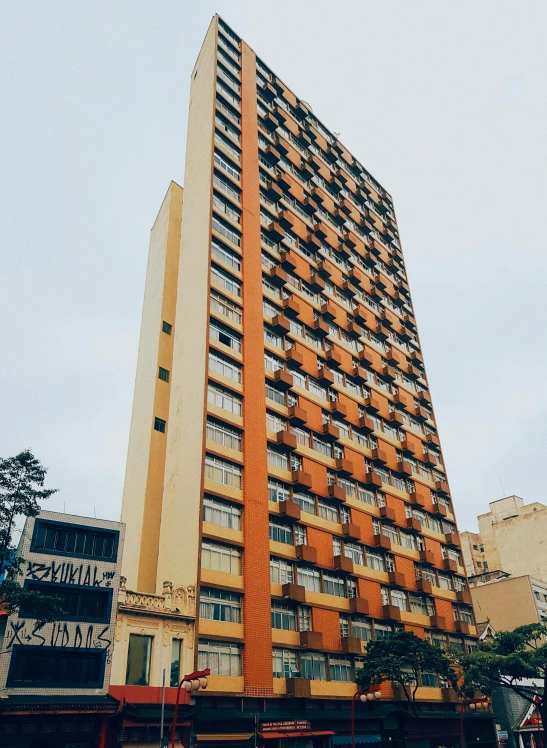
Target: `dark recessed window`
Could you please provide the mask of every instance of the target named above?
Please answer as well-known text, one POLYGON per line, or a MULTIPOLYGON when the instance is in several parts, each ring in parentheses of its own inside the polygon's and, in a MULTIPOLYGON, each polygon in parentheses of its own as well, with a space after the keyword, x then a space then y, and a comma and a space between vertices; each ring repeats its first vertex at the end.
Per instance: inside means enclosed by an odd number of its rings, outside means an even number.
POLYGON ((145 635, 134 634, 130 634, 129 639, 128 657, 127 661, 126 680, 126 685, 149 686, 152 644, 153 637, 145 635))
POLYGON ((117 556, 117 546, 118 532, 100 531, 66 523, 56 523, 44 520, 40 520, 36 522, 31 548, 31 551, 37 552, 89 557, 107 560, 115 561, 117 556))
POLYGON ((165 321, 163 321, 162 326, 162 331, 167 334, 170 335, 172 334, 172 325, 165 321))
POLYGON ((170 372, 166 369, 162 367, 159 367, 159 371, 158 378, 166 382, 169 382, 170 372))
MULTIPOLYGON (((36 582, 30 582, 25 585, 25 591, 35 591, 53 597, 58 604, 63 608, 64 612, 59 618, 63 620, 108 622, 110 617, 111 589, 94 589, 36 582)), ((21 611, 22 616, 28 615, 23 607, 21 611)))
POLYGON ((63 649, 56 647, 15 645, 12 650, 12 654, 7 684, 13 687, 42 686, 47 687, 71 687, 95 689, 103 686, 105 655, 105 650, 63 649))
POLYGON ((165 433, 166 429, 166 421, 157 417, 155 417, 154 422, 154 429, 162 433, 165 433))

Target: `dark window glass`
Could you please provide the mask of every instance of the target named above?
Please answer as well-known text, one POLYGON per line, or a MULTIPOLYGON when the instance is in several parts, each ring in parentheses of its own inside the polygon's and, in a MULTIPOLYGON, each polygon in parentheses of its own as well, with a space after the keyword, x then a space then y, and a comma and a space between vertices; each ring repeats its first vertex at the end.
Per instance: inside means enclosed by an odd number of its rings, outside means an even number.
POLYGON ((172 325, 165 321, 163 321, 162 324, 162 331, 167 334, 171 335, 172 331, 172 325))
POLYGON ((162 367, 159 367, 159 371, 158 378, 166 382, 169 382, 170 372, 166 369, 162 367))
POLYGON ((117 553, 116 533, 91 529, 87 530, 73 529, 67 526, 43 520, 38 522, 31 547, 31 551, 48 551, 62 554, 66 553, 73 556, 84 555, 104 559, 115 560, 117 553))
POLYGON ((149 686, 151 651, 153 637, 149 636, 134 634, 130 633, 126 677, 126 685, 149 686))
MULTIPOLYGON (((30 582, 25 586, 25 590, 36 591, 54 598, 65 611, 61 618, 65 620, 81 620, 86 619, 90 620, 103 621, 109 620, 111 595, 108 589, 94 589, 56 585, 44 583, 30 582)), ((23 610, 21 615, 30 615, 23 610)))
POLYGON ((15 645, 13 648, 8 679, 9 686, 27 687, 29 685, 39 685, 61 687, 97 688, 102 686, 104 667, 104 652, 79 649, 64 649, 45 647, 15 645))
POLYGON ((165 433, 166 427, 166 421, 157 417, 155 417, 154 422, 154 429, 162 433, 165 433))

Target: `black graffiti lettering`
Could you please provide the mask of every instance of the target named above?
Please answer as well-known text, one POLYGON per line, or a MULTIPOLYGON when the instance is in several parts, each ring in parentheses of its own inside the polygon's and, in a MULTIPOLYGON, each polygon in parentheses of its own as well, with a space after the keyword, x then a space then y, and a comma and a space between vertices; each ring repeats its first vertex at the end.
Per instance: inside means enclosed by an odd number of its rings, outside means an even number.
POLYGON ((74 641, 74 647, 76 648, 80 648, 82 644, 83 639, 81 631, 80 625, 77 625, 75 630, 74 641))
POLYGON ((26 621, 17 621, 15 622, 10 622, 11 627, 12 631, 10 633, 11 637, 8 641, 6 649, 10 649, 15 643, 23 644, 21 637, 25 635, 25 631, 24 628, 26 624, 26 621))
POLYGON ((91 568, 88 564, 84 578, 83 585, 86 586, 90 586, 91 580, 91 568))
POLYGON ((51 581, 55 583, 59 581, 59 575, 61 570, 64 565, 65 564, 57 565, 57 567, 54 561, 52 561, 51 568, 51 581))
POLYGON ((99 634, 97 638, 97 642, 99 642, 101 647, 103 642, 106 646, 102 648, 108 649, 111 645, 111 639, 104 638, 104 634, 109 631, 110 626, 108 625, 104 627, 104 628, 99 634))
POLYGON ((106 571, 104 572, 103 573, 103 579, 113 579, 115 575, 115 572, 113 571, 106 571))
POLYGON ((43 627, 44 623, 39 625, 35 625, 35 626, 32 631, 32 636, 40 640, 41 640, 38 645, 39 646, 43 646, 45 643, 46 639, 42 635, 38 633, 43 627))
POLYGON ((50 575, 51 567, 44 564, 27 561, 27 569, 26 576, 36 580, 44 580, 50 575))
POLYGON ((98 578, 97 573, 97 567, 94 567, 93 582, 93 586, 100 586, 102 582, 102 580, 98 578))
POLYGON ((90 649, 92 647, 93 635, 93 625, 89 625, 86 637, 86 648, 90 649))

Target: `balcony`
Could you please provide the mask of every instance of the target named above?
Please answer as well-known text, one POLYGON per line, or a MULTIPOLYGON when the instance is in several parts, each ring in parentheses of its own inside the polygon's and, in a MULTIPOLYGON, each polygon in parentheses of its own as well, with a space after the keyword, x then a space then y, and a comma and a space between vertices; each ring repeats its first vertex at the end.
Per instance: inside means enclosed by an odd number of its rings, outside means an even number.
POLYGON ((327 323, 321 318, 314 320, 313 328, 315 333, 321 337, 326 337, 329 333, 329 327, 327 323))
POLYGON ((306 599, 305 594, 306 591, 304 586, 293 583, 286 583, 282 585, 282 594, 283 598, 286 598, 296 602, 304 603, 306 599))
POLYGON ((298 369, 303 366, 304 360, 302 354, 293 346, 286 354, 286 363, 289 368, 298 369))
POLYGON ((296 558, 301 561, 311 564, 317 564, 317 551, 315 547, 306 544, 296 545, 296 558))
POLYGON ((388 620, 395 621, 401 621, 401 612, 399 608, 392 605, 388 604, 383 606, 383 617, 388 620))
POLYGON ((280 335, 284 335, 290 331, 290 324, 287 318, 282 314, 277 314, 273 317, 271 325, 275 332, 279 333, 280 335))
POLYGON ((390 523, 395 523, 397 519, 395 510, 387 505, 385 505, 379 508, 381 518, 390 523))
POLYGON ((278 214, 278 220, 283 229, 288 230, 292 229, 294 224, 294 220, 290 211, 286 209, 282 209, 278 214))
POLYGON ((289 414, 288 412, 289 421, 294 425, 304 425, 307 421, 307 413, 304 409, 297 405, 289 406, 289 414))
POLYGON ((361 416, 359 420, 359 425, 366 430, 366 431, 371 433, 374 432, 375 428, 374 422, 367 416, 361 416))
POLYGON ((352 375, 356 383, 360 384, 364 384, 367 380, 366 374, 364 370, 358 365, 354 365, 352 375))
POLYGON ((358 356, 361 363, 365 365, 372 366, 374 363, 374 357, 372 353, 364 347, 362 351, 358 352, 358 356))
POLYGON ((470 591, 466 589, 462 590, 456 591, 456 598, 458 602, 471 606, 472 604, 472 599, 470 591))
POLYGON ((433 506, 432 513, 440 517, 446 517, 448 513, 446 508, 444 505, 437 502, 433 504, 433 506))
POLYGON ((279 506, 280 514, 287 518, 291 520, 296 521, 300 520, 301 516, 301 510, 299 505, 295 502, 289 499, 284 501, 279 502, 279 506))
POLYGON ((361 541, 361 531, 359 525, 350 522, 348 523, 342 523, 342 531, 344 539, 349 540, 361 541))
POLYGON ((334 320, 336 317, 336 309, 335 305, 330 302, 326 302, 322 304, 321 309, 320 310, 323 316, 327 319, 334 320))
POLYGON ((382 368, 382 373, 384 377, 390 381, 394 381, 396 379, 396 375, 395 371, 393 367, 384 365, 382 368))
POLYGON ((413 517, 408 517, 406 520, 406 525, 407 529, 413 532, 417 533, 421 533, 422 529, 422 525, 420 521, 413 517))
POLYGON ((448 571, 453 571, 451 572, 457 573, 458 569, 458 566, 457 561, 449 558, 444 558, 443 561, 443 568, 448 571))
POLYGON ((293 487, 304 489, 311 489, 312 485, 312 479, 309 473, 307 473, 302 470, 293 470, 291 477, 293 487))
POLYGON ((292 296, 284 300, 283 305, 284 312, 287 317, 298 317, 300 313, 300 306, 293 296, 292 296))
POLYGON ((388 460, 387 453, 383 449, 379 448, 374 448, 372 451, 372 458, 374 462, 381 465, 383 464, 387 464, 388 460))
POLYGON ((297 267, 295 255, 291 250, 286 250, 281 252, 281 266, 287 271, 292 271, 297 267))
POLYGON ((346 502, 346 493, 345 489, 340 486, 336 484, 332 484, 328 486, 328 496, 331 498, 341 502, 346 502))
POLYGON ((337 441, 340 437, 340 433, 339 428, 332 423, 328 422, 328 423, 323 424, 322 430, 322 434, 324 438, 325 438, 329 441, 337 441))
POLYGON ((435 615, 430 617, 430 623, 431 627, 437 629, 446 630, 446 620, 443 616, 435 615))
POLYGON ((267 184, 265 191, 269 197, 276 201, 280 199, 284 196, 283 190, 271 179, 267 184))
POLYGON ((419 553, 421 562, 428 565, 433 566, 435 565, 435 556, 432 550, 427 549, 425 550, 420 550, 419 553))
POLYGON ((350 338, 354 339, 354 340, 359 338, 361 334, 361 330, 356 322, 351 321, 348 322, 346 330, 350 338))
POLYGON ((449 487, 447 481, 437 480, 435 483, 435 489, 440 493, 444 494, 448 496, 449 494, 449 487))
POLYGON ((463 621, 456 620, 454 623, 455 625, 455 630, 458 632, 468 635, 470 634, 470 624, 467 623, 463 621))
POLYGON ((313 290, 317 292, 325 291, 325 282, 322 277, 316 273, 312 272, 310 278, 310 285, 313 290))
POLYGON ((352 475, 353 471, 353 463, 345 458, 336 458, 336 469, 339 474, 343 475, 348 476, 352 475))
POLYGON ((432 443, 436 445, 436 446, 440 446, 440 441, 436 434, 426 434, 425 437, 425 441, 428 443, 432 443))
POLYGON ((390 584, 397 587, 402 588, 406 587, 406 582, 404 574, 400 572, 396 571, 390 571, 388 574, 390 584))
POLYGON ((414 410, 414 414, 417 419, 423 422, 427 421, 429 419, 429 415, 427 411, 423 408, 419 406, 417 406, 414 410))
POLYGON ((414 491, 409 494, 411 504, 416 505, 424 508, 426 504, 426 500, 423 494, 418 492, 414 491))
POLYGON ((324 649, 323 648, 323 636, 321 632, 315 631, 304 631, 300 633, 300 646, 304 648, 320 650, 324 649))
POLYGON ((367 473, 366 472, 364 483, 370 486, 374 486, 381 487, 382 485, 382 480, 380 476, 373 470, 367 473))
POLYGON ((346 574, 354 574, 354 565, 352 559, 344 555, 338 555, 334 557, 334 566, 335 570, 342 572, 346 574))
POLYGON ((334 384, 334 377, 331 371, 324 366, 318 370, 316 374, 316 378, 320 384, 327 386, 334 384))
POLYGON ((327 361, 333 366, 337 368, 341 366, 342 362, 342 358, 340 352, 334 348, 330 348, 326 353, 326 357, 327 361))
POLYGON ((269 274, 269 280, 274 284, 281 287, 287 282, 287 275, 285 271, 281 267, 276 265, 270 269, 269 274))
POLYGON ((382 534, 374 534, 373 539, 373 543, 375 547, 382 548, 385 550, 391 550, 391 542, 389 538, 382 534))
POLYGON ((427 579, 421 578, 416 580, 416 585, 418 590, 426 594, 432 595, 432 584, 427 579))
POLYGON ((293 385, 293 379, 292 375, 283 369, 279 369, 274 372, 274 381, 283 389, 290 389, 293 385))
POLYGON ((461 545, 459 534, 456 532, 445 533, 446 544, 454 548, 459 548, 461 545))
POLYGON ((342 652, 361 655, 362 653, 362 644, 360 639, 356 637, 350 636, 341 637, 341 642, 342 652))
MULTIPOLYGON (((316 236, 312 233, 308 233, 306 238, 306 242, 309 248, 313 251, 317 251, 321 248, 322 244, 321 240, 316 236)), ((323 287, 324 290, 324 284, 323 287)))
POLYGON ((277 431, 276 438, 276 444, 281 451, 288 452, 295 450, 297 446, 296 436, 287 430, 277 431))
POLYGON ((349 599, 350 613, 354 614, 363 615, 369 615, 369 605, 367 600, 363 598, 359 597, 349 599))
POLYGON ((285 237, 285 232, 281 225, 276 221, 271 221, 269 225, 264 228, 265 232, 269 235, 273 242, 277 242, 281 241, 285 237))
POLYGON ((381 408, 380 402, 377 398, 372 395, 365 398, 365 407, 369 410, 373 412, 379 412, 381 408))
POLYGON ((347 417, 347 407, 338 400, 334 400, 330 402, 330 412, 333 414, 339 415, 343 417, 347 417))
POLYGON ((411 442, 409 442, 407 438, 401 440, 401 451, 405 454, 410 456, 414 454, 414 447, 413 447, 411 442))
POLYGON ((413 473, 413 469, 408 463, 403 460, 397 464, 396 472, 400 475, 410 477, 413 473))
POLYGON ((362 324, 366 323, 367 318, 366 314, 366 310, 364 306, 358 303, 352 309, 352 313, 355 319, 358 323, 362 324))
POLYGON ((286 681, 286 687, 287 695, 297 698, 311 698, 311 682, 309 679, 299 678, 288 678, 286 681))

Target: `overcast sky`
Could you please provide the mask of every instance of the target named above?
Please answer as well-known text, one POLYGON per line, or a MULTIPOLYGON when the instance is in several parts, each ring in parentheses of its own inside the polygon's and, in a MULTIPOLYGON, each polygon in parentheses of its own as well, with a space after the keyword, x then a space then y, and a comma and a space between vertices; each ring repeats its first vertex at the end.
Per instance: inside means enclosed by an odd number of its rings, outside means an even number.
POLYGON ((460 529, 474 528, 476 514, 487 511, 488 502, 514 492, 530 501, 547 501, 546 274, 545 226, 547 148, 546 7, 545 2, 361 0, 310 1, 108 0, 3 1, 0 31, 0 180, 1 262, 0 315, 2 353, 0 455, 10 456, 29 446, 49 468, 49 484, 60 489, 46 508, 117 519, 120 510, 150 227, 171 179, 182 184, 190 73, 211 17, 217 11, 312 109, 393 195, 431 390, 460 529))

